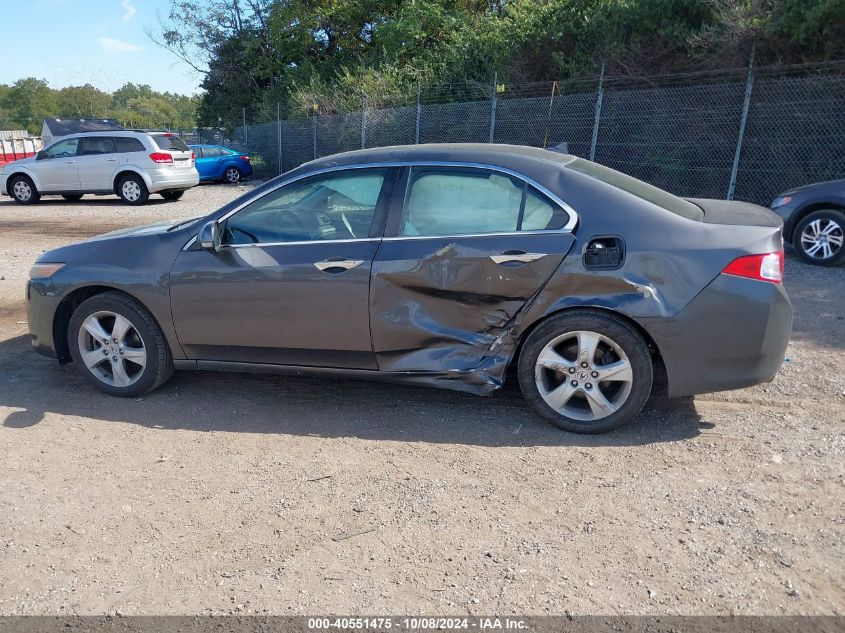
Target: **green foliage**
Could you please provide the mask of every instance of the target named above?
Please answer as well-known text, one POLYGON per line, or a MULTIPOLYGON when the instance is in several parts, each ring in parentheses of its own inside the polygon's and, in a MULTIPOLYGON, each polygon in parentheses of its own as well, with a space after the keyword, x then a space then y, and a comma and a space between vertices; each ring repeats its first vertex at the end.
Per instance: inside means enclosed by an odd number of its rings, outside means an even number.
POLYGON ((65 87, 59 90, 51 89, 46 81, 33 78, 24 78, 10 86, 0 84, 0 129, 25 129, 34 134, 41 132, 43 118, 95 118, 106 117, 115 118, 124 126, 136 128, 159 128, 180 129, 194 127, 198 98, 168 93, 159 93, 152 90, 150 86, 128 83, 111 94, 99 90, 90 85, 65 87))
POLYGON ((743 66, 754 42, 759 63, 792 63, 845 57, 845 3, 841 0, 206 0, 171 0, 171 12, 158 37, 162 44, 206 74, 199 118, 203 124, 236 123, 244 107, 262 105, 269 119, 280 103, 285 116, 307 116, 315 111, 332 112, 359 109, 363 92, 371 105, 412 100, 418 83, 489 82, 495 72, 502 82, 512 83, 595 76, 603 62, 612 75, 644 75, 743 66))

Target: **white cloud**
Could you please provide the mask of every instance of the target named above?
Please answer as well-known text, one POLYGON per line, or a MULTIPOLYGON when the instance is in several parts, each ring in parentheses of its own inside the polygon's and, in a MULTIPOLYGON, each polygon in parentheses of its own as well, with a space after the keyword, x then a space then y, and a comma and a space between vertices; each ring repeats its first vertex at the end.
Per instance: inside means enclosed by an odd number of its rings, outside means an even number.
POLYGON ((126 11, 122 18, 122 22, 127 22, 132 19, 136 11, 135 7, 131 5, 131 0, 122 0, 121 3, 122 8, 126 11))
POLYGON ((104 37, 99 40, 103 50, 107 52, 138 52, 143 50, 143 47, 108 37, 104 37))

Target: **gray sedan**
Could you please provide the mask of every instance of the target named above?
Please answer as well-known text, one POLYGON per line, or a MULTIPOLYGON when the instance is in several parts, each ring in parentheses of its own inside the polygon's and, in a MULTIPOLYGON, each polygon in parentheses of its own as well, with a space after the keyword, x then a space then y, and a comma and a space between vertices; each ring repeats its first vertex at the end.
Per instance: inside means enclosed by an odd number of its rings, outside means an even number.
POLYGON ((747 203, 683 199, 593 162, 539 149, 491 144, 391 147, 340 154, 313 161, 264 184, 204 218, 116 232, 45 253, 33 267, 27 291, 31 342, 39 352, 76 365, 89 383, 114 396, 138 396, 161 386, 177 368, 335 375, 417 383, 485 395, 500 387, 514 373, 527 400, 537 413, 564 430, 592 433, 614 429, 635 417, 648 400, 655 374, 665 372, 670 397, 737 388, 772 380, 782 362, 792 323, 792 308, 783 287, 782 220, 769 210, 747 203))

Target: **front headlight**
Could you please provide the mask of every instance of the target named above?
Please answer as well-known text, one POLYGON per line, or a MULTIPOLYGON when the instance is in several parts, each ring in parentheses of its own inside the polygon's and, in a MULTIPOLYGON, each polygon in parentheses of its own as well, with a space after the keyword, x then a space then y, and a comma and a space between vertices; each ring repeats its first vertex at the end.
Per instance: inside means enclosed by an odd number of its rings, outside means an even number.
POLYGON ((63 263, 36 263, 31 268, 29 274, 29 279, 42 278, 49 278, 66 265, 63 263))
POLYGON ((789 204, 792 200, 792 196, 782 196, 775 199, 772 203, 770 208, 775 208, 789 204))

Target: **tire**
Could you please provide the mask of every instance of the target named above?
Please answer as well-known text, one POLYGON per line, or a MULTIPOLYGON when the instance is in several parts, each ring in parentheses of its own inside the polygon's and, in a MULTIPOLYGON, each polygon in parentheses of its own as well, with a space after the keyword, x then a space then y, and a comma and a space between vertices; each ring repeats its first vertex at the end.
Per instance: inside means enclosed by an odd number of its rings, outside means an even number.
POLYGON ((11 196, 17 203, 24 204, 36 204, 40 199, 40 194, 37 190, 32 180, 27 175, 16 175, 11 177, 8 184, 8 191, 11 196))
POLYGON ((589 434, 606 432, 622 426, 637 416, 650 396, 653 379, 653 365, 648 345, 639 332, 619 317, 593 310, 578 310, 551 317, 534 329, 527 339, 519 356, 518 373, 520 387, 525 398, 535 411, 552 424, 566 431, 589 434), (601 381, 601 373, 618 379, 601 381), (590 348, 594 351, 591 359, 588 355, 590 348))
POLYGON ((174 368, 169 347, 159 326, 150 313, 135 299, 118 292, 107 292, 92 297, 81 303, 73 313, 68 328, 68 346, 77 369, 88 382, 107 394, 120 397, 138 397, 159 387, 172 376, 174 368))
POLYGON ((242 178, 242 173, 238 168, 234 167, 229 167, 224 171, 223 178, 223 182, 230 184, 235 184, 239 182, 242 178))
POLYGON ((130 205, 144 205, 148 200, 149 196, 149 192, 142 178, 136 174, 128 174, 120 179, 117 189, 117 193, 124 202, 130 205))
POLYGON ((811 264, 822 266, 832 266, 842 263, 845 259, 845 213, 832 209, 812 212, 800 221, 796 227, 792 241, 795 253, 804 261, 811 264))
POLYGON ((184 195, 184 191, 165 191, 161 192, 161 196, 166 200, 171 201, 176 201, 180 199, 184 195))
POLYGON ((69 201, 78 201, 82 199, 83 195, 84 194, 62 194, 62 198, 69 201))

